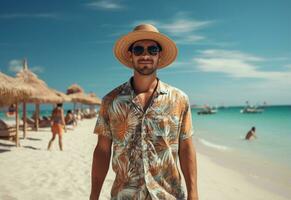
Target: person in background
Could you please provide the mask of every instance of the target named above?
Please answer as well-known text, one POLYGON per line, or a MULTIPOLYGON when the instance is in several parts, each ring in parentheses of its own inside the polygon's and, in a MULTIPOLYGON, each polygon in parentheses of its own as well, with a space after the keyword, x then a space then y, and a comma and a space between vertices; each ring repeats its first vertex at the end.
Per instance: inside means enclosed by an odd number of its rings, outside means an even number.
POLYGON ((9 117, 14 117, 16 112, 16 105, 15 104, 11 104, 9 107, 7 113, 6 111, 6 116, 9 117))
POLYGON ((65 117, 65 121, 66 125, 72 125, 73 127, 77 126, 77 122, 74 115, 73 114, 71 110, 68 110, 66 116, 65 117))
POLYGON ((63 130, 64 128, 66 133, 66 129, 64 117, 64 112, 62 106, 62 104, 57 104, 57 107, 53 109, 52 114, 51 121, 51 125, 52 137, 50 141, 49 142, 48 146, 48 150, 52 150, 51 149, 52 144, 55 139, 56 135, 58 135, 59 143, 59 147, 61 151, 63 151, 63 147, 62 138, 63 130))
POLYGON ((257 137, 255 133, 256 128, 254 127, 252 127, 251 130, 249 130, 245 137, 245 140, 250 140, 254 138, 255 140, 257 137))

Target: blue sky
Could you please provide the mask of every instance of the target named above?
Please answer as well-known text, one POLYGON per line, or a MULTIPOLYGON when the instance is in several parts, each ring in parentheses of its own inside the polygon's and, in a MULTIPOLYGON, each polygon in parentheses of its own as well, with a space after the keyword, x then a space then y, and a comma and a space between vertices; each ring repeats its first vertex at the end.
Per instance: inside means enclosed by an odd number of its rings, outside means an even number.
POLYGON ((115 41, 122 35, 132 30, 135 25, 146 22, 156 25, 160 31, 166 34, 176 42, 180 53, 175 63, 168 67, 159 71, 158 75, 161 80, 179 88, 187 93, 192 104, 231 105, 243 105, 247 99, 253 104, 261 103, 265 101, 269 104, 291 104, 291 1, 285 0, 248 0, 240 1, 228 0, 212 1, 208 0, 176 1, 165 0, 159 1, 135 1, 121 0, 117 1, 71 0, 33 0, 20 1, 14 0, 0 0, 0 70, 5 73, 14 76, 21 66, 21 59, 27 58, 30 68, 51 87, 64 91, 70 84, 77 83, 88 92, 94 92, 101 97, 118 85, 128 80, 132 73, 130 69, 123 67, 115 58, 112 51, 115 41))

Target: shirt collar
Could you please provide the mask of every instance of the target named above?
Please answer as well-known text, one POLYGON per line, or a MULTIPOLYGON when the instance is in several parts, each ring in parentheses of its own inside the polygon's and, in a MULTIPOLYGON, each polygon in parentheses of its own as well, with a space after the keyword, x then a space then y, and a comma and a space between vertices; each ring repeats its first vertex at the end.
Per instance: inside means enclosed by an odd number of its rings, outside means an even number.
MULTIPOLYGON (((135 95, 134 90, 131 83, 132 83, 132 81, 133 77, 131 77, 124 85, 123 89, 121 93, 122 94, 131 95, 132 97, 136 96, 136 93, 135 95)), ((168 92, 167 86, 163 82, 159 80, 159 78, 157 78, 158 80, 158 85, 156 91, 156 92, 158 95, 161 94, 167 94, 168 92)))

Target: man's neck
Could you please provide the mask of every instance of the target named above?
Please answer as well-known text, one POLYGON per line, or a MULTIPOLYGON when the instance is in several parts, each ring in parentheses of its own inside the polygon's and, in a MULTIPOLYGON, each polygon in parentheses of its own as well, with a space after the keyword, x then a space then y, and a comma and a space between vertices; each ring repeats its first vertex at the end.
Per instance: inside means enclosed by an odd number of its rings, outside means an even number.
POLYGON ((140 75, 139 73, 135 72, 133 78, 133 87, 136 94, 151 92, 153 92, 153 90, 155 89, 158 79, 157 81, 156 73, 155 73, 151 75, 140 75))

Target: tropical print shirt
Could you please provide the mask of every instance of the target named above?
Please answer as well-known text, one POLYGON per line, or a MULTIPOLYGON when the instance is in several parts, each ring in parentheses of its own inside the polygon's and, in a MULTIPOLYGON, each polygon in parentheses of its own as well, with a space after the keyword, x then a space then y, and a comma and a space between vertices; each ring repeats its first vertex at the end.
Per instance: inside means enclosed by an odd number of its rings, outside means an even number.
POLYGON ((102 101, 94 133, 106 136, 112 140, 113 148, 112 167, 116 175, 111 192, 111 199, 126 200, 144 199, 161 200, 185 199, 186 197, 181 181, 181 176, 178 167, 177 161, 178 157, 179 141, 186 139, 192 136, 192 127, 191 112, 189 102, 187 95, 180 90, 158 80, 158 84, 148 107, 145 111, 142 107, 137 96, 134 92, 131 82, 132 78, 129 81, 116 88, 105 96, 102 101))

